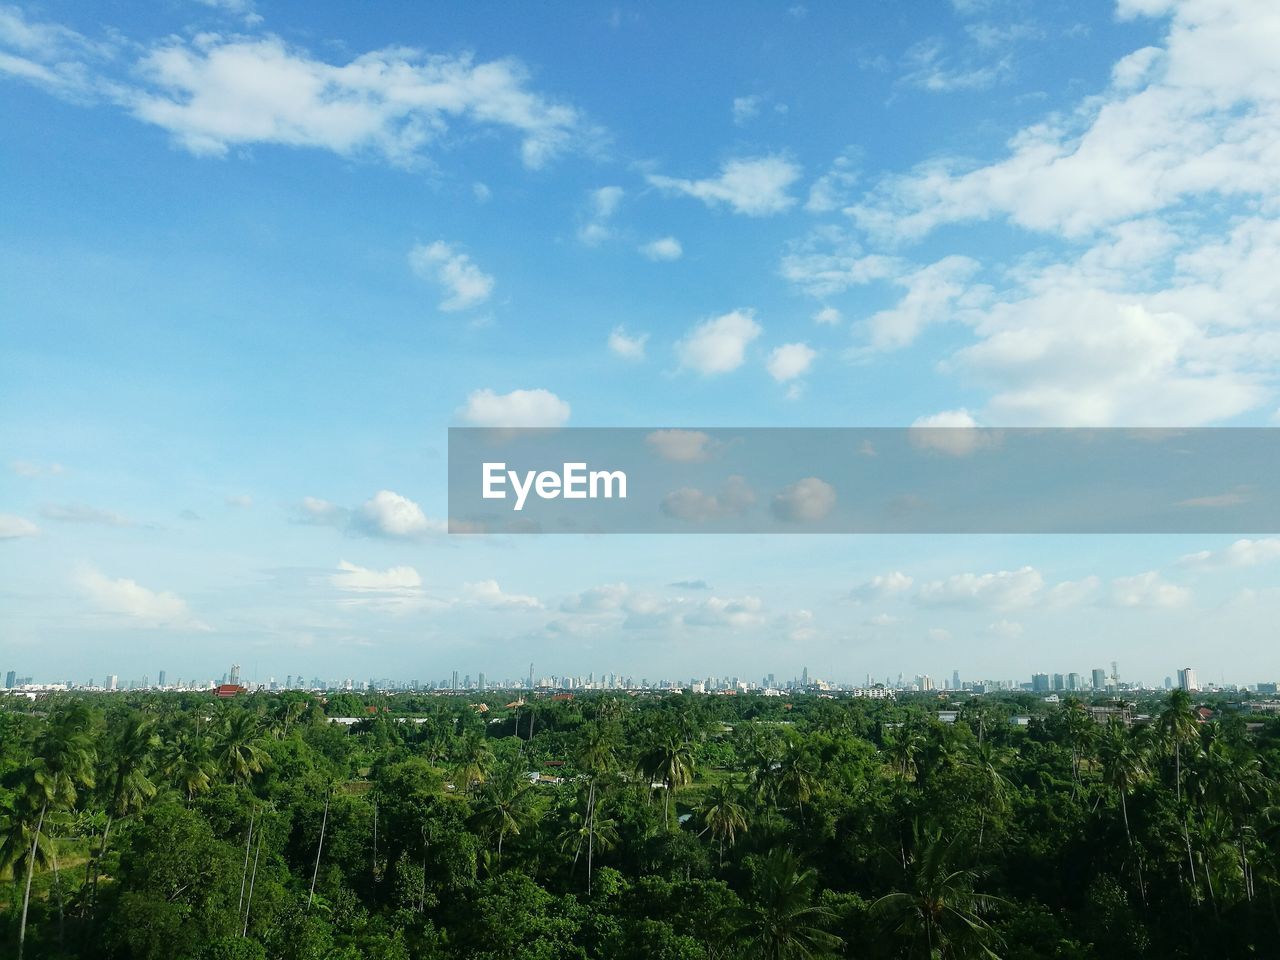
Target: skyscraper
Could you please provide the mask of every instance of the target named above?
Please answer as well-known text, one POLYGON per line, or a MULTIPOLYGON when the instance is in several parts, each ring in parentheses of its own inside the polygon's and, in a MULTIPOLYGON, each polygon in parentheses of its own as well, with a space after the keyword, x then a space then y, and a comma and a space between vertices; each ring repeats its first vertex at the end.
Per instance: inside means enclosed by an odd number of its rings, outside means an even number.
POLYGON ((1178 669, 1178 685, 1180 689, 1189 692, 1194 692, 1199 690, 1196 674, 1194 669, 1190 666, 1178 669))
POLYGON ((16 678, 16 671, 12 670, 9 670, 6 675, 5 682, 5 689, 14 689, 16 678))
POLYGON ((1106 689, 1106 676, 1104 668, 1094 668, 1092 671, 1092 687, 1094 691, 1101 691, 1106 689))
POLYGON ((166 670, 161 669, 158 673, 157 686, 163 688, 166 684, 167 675, 166 670))
POLYGON ((1032 688, 1033 692, 1047 692, 1050 688, 1050 678, 1048 674, 1032 674, 1032 688))

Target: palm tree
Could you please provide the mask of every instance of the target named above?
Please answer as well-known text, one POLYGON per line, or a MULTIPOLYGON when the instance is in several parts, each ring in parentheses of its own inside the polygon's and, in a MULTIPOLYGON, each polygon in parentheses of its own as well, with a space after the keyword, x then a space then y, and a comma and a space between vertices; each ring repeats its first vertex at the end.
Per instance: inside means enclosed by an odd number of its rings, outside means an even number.
POLYGON ((1197 739, 1199 723, 1187 690, 1176 689, 1171 692, 1166 706, 1159 716, 1157 722, 1157 727, 1162 737, 1172 748, 1175 761, 1175 780, 1177 801, 1181 803, 1182 793, 1182 744, 1197 739))
POLYGON ((832 952, 843 946, 843 941, 823 928, 822 924, 834 918, 830 910, 813 902, 817 881, 815 869, 803 867, 791 849, 777 847, 761 859, 752 892, 752 901, 737 910, 733 937, 742 950, 738 955, 766 960, 803 960, 832 952))
POLYGON ((949 960, 971 956, 995 957, 992 946, 998 944, 998 936, 987 919, 1002 902, 998 898, 973 891, 976 873, 953 866, 955 842, 943 843, 939 834, 917 839, 918 853, 913 856, 907 891, 889 893, 872 904, 871 915, 881 920, 888 935, 902 944, 901 957, 920 957, 929 960, 949 960))
POLYGON ((566 817, 566 825, 559 835, 560 850, 567 855, 571 849, 573 853, 571 874, 581 856, 584 847, 593 846, 595 850, 606 851, 616 846, 619 841, 617 821, 607 813, 607 801, 596 799, 589 818, 587 814, 587 799, 580 794, 566 817))
POLYGON ((461 783, 464 793, 470 794, 475 787, 483 783, 493 762, 493 753, 483 738, 477 735, 468 733, 459 742, 456 754, 455 773, 455 780, 461 783))
POLYGON ((616 758, 617 728, 610 722, 596 721, 585 728, 578 750, 577 762, 588 774, 587 825, 587 893, 591 894, 595 843, 595 809, 597 802, 597 787, 599 778, 613 766, 616 758))
POLYGON ((1004 773, 1010 762, 1010 751, 996 746, 990 740, 974 741, 961 764, 977 773, 982 785, 982 796, 980 800, 980 825, 977 849, 982 849, 985 832, 985 824, 989 807, 999 811, 1004 808, 1008 789, 1011 785, 1004 773))
POLYGON ((188 731, 180 731, 168 745, 162 761, 164 771, 183 793, 189 805, 196 796, 210 789, 215 768, 208 749, 208 738, 201 738, 188 731))
POLYGON ((820 791, 821 784, 814 760, 799 740, 789 741, 773 777, 777 797, 794 805, 803 817, 804 804, 820 791))
POLYGON ((718 846, 721 866, 723 866, 724 845, 733 846, 739 834, 747 832, 748 824, 746 809, 739 801, 738 793, 725 784, 718 784, 709 791, 699 815, 705 824, 704 833, 709 833, 718 846))
POLYGON ((108 771, 109 779, 108 816, 97 853, 93 858, 93 889, 96 893, 101 860, 105 853, 113 821, 136 812, 157 793, 157 788, 148 775, 154 762, 156 752, 161 744, 155 717, 135 714, 129 717, 114 740, 112 748, 112 762, 108 771))
POLYGON ((1131 847, 1133 843, 1127 809, 1127 796, 1150 778, 1150 770, 1144 752, 1136 747, 1123 724, 1118 718, 1112 716, 1099 743, 1099 756, 1102 766, 1102 780, 1105 785, 1115 790, 1119 796, 1126 836, 1131 847))
POLYGON ((887 752, 891 760, 896 777, 901 781, 905 781, 909 778, 916 779, 919 773, 919 757, 925 745, 925 738, 918 729, 904 725, 897 727, 886 745, 887 752))
POLYGON ((694 774, 694 761, 690 744, 677 732, 673 730, 656 734, 638 758, 637 766, 642 774, 663 783, 665 788, 664 805, 664 822, 670 827, 670 800, 675 790, 692 782, 694 774))
POLYGON ((486 786, 481 796, 481 804, 475 815, 478 825, 488 833, 497 837, 497 868, 501 868, 503 842, 507 835, 518 836, 530 820, 531 784, 518 766, 511 765, 502 769, 486 786))
MULTIPOLYGON (((63 710, 53 716, 36 742, 33 761, 18 772, 16 779, 19 792, 20 816, 25 824, 34 820, 34 826, 30 828, 31 846, 26 859, 26 876, 19 930, 18 960, 23 956, 31 890, 36 862, 41 856, 42 833, 49 811, 74 809, 80 788, 91 788, 95 783, 93 767, 95 751, 91 733, 91 715, 85 706, 74 706, 63 710)), ((56 873, 56 854, 50 845, 47 851, 56 873)))
POLYGON ((215 760, 224 773, 237 783, 246 782, 255 774, 262 771, 270 760, 262 733, 262 720, 246 710, 240 710, 230 717, 217 740, 214 756, 215 760))

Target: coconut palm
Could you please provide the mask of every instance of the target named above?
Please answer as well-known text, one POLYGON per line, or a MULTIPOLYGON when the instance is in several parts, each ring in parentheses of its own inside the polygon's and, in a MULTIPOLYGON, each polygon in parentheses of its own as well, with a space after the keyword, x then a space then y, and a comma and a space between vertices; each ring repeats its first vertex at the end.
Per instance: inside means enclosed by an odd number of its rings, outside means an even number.
POLYGON ((595 841, 595 820, 599 778, 613 767, 616 757, 617 729, 612 722, 597 721, 586 726, 577 750, 577 762, 586 771, 588 779, 587 822, 587 891, 590 896, 592 887, 595 841))
POLYGON ((129 717, 114 738, 111 750, 111 763, 107 771, 109 792, 107 804, 107 818, 97 852, 93 859, 93 890, 96 890, 101 860, 106 850, 113 822, 136 812, 157 793, 157 787, 149 776, 161 743, 155 717, 135 714, 129 717))
POLYGON ((270 761, 263 735, 262 719, 244 709, 230 716, 216 740, 214 759, 221 771, 234 782, 246 782, 255 774, 262 771, 270 761))
MULTIPOLYGON (((47 816, 52 812, 71 810, 75 807, 80 789, 93 787, 95 750, 91 732, 91 715, 85 706, 73 706, 54 714, 34 745, 34 759, 25 767, 17 771, 10 784, 17 788, 19 812, 15 819, 21 823, 14 830, 29 832, 31 845, 26 858, 26 874, 19 930, 18 960, 23 956, 31 890, 36 863, 42 859, 41 844, 47 816)), ((45 849, 56 874, 56 852, 49 844, 45 849)))
POLYGON ((1177 800, 1181 803, 1183 782, 1182 771, 1182 745, 1198 739, 1199 722, 1192 705, 1189 695, 1185 690, 1178 689, 1171 692, 1167 705, 1157 718, 1157 728, 1163 740, 1171 747, 1175 761, 1175 783, 1177 800))
POLYGON ((664 823, 670 826, 670 801, 675 790, 692 782, 694 774, 694 761, 691 746, 676 730, 656 733, 639 755, 637 765, 640 772, 646 776, 660 781, 665 786, 664 807, 664 823))
POLYGON ((871 915, 880 921, 887 936, 900 946, 899 957, 920 957, 929 960, 952 960, 974 956, 995 957, 994 948, 1000 941, 988 919, 1002 902, 997 898, 974 891, 976 873, 954 866, 956 842, 944 843, 938 834, 917 838, 917 851, 910 864, 906 890, 887 894, 872 904, 871 915))
POLYGON ((196 796, 210 789, 215 766, 209 752, 207 737, 201 738, 189 731, 180 731, 169 743, 163 754, 162 763, 165 773, 183 793, 189 805, 196 796))
POLYGON ((752 888, 752 900, 736 911, 733 938, 740 949, 736 955, 764 960, 801 960, 830 954, 844 945, 843 941, 822 926, 834 918, 830 910, 814 902, 817 883, 816 872, 811 868, 804 868, 794 853, 788 848, 778 847, 761 859, 752 888))
POLYGON ((464 793, 470 794, 474 788, 485 781, 494 759, 492 751, 482 737, 469 732, 459 741, 455 750, 455 781, 461 785, 464 793))
POLYGON ((699 814, 705 826, 703 832, 709 833, 718 846, 721 866, 723 866, 723 855, 726 844, 732 848, 739 834, 747 832, 749 826, 745 806, 741 803, 739 794, 726 784, 717 784, 708 793, 699 814))
POLYGON ((500 870, 504 839, 508 836, 518 836, 531 819, 532 786, 520 768, 514 765, 503 767, 485 786, 481 794, 479 806, 474 816, 475 821, 482 830, 497 838, 496 855, 498 868, 500 870))

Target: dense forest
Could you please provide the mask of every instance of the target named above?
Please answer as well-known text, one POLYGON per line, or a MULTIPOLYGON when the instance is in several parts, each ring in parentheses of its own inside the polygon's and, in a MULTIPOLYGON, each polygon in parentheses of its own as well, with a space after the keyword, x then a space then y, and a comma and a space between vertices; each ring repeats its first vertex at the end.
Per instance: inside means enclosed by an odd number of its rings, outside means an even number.
POLYGON ((1118 713, 1104 723, 1077 700, 1049 706, 1029 697, 977 697, 956 703, 955 722, 941 722, 946 696, 910 697, 904 702, 795 697, 597 694, 505 704, 511 694, 487 696, 484 706, 455 696, 245 695, 226 702, 195 694, 54 695, 6 703, 0 716, 0 955, 153 960, 406 960, 410 958, 644 958, 678 960, 749 957, 1113 958, 1280 956, 1280 721, 1258 724, 1175 693, 1140 706, 1149 723, 1118 713), (354 726, 330 723, 330 716, 363 717, 354 726))

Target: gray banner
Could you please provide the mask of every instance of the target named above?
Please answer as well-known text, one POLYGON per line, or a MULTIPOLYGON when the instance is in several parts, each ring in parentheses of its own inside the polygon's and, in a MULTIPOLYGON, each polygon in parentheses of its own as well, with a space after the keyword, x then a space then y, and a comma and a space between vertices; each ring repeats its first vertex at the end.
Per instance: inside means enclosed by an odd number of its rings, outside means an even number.
POLYGON ((449 431, 449 531, 457 533, 1280 533, 1280 428, 1155 429, 735 428, 676 429, 606 428, 538 429, 456 428, 449 431))

